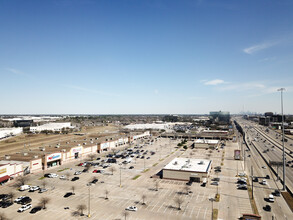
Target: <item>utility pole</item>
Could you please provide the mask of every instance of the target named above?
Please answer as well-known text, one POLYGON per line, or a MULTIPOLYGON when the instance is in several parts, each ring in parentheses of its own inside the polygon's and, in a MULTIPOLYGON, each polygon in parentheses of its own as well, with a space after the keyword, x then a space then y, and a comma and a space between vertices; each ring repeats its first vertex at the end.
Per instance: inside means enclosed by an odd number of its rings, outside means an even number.
POLYGON ((285 153, 284 138, 285 138, 284 135, 284 121, 283 106, 283 92, 285 89, 286 88, 281 88, 277 90, 281 92, 281 104, 282 120, 282 137, 283 153, 283 188, 284 192, 286 190, 285 179, 286 178, 285 171, 285 153))
POLYGON ((91 217, 90 212, 90 196, 91 198, 90 189, 90 184, 89 187, 89 191, 88 204, 88 217, 90 218, 91 217))
POLYGON ((251 170, 252 184, 252 200, 253 198, 253 166, 251 166, 251 170))

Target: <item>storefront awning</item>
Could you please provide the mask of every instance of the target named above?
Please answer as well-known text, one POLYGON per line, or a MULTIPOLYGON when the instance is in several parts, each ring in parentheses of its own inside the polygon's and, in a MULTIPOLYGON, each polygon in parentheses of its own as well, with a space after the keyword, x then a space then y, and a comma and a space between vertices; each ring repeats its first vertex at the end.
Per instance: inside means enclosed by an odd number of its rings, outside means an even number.
POLYGON ((0 177, 0 182, 2 182, 7 180, 11 177, 7 175, 6 175, 2 177, 0 177))

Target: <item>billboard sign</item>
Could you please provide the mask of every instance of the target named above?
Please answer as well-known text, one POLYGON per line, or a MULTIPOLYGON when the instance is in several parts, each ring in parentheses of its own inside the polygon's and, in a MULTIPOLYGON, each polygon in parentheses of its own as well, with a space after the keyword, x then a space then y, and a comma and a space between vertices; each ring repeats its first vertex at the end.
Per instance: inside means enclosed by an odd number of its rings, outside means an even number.
POLYGON ((82 151, 82 147, 75 147, 77 148, 72 148, 71 150, 72 154, 77 153, 81 153, 82 151))
POLYGON ((56 160, 61 159, 61 153, 55 153, 53 154, 52 154, 48 156, 47 157, 47 162, 53 161, 56 160))
POLYGON ((240 160, 240 150, 234 150, 234 159, 236 160, 240 160))

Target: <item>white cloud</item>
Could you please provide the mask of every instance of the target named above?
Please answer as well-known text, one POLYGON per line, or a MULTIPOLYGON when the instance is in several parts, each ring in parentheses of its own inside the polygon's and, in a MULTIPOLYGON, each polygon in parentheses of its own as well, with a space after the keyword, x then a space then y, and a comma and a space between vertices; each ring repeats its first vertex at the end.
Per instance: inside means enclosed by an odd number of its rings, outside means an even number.
POLYGON ((14 74, 17 75, 28 77, 29 77, 31 76, 19 70, 12 68, 5 68, 6 71, 10 71, 9 72, 14 74))
POLYGON ((159 92, 158 89, 155 89, 154 92, 156 94, 160 93, 159 92))
POLYGON ((220 79, 214 79, 216 80, 206 81, 203 83, 206 85, 217 85, 225 83, 225 81, 220 79))
POLYGON ((266 42, 262 43, 248 47, 248 48, 243 49, 243 52, 248 54, 252 54, 257 52, 271 47, 277 44, 279 42, 266 42))

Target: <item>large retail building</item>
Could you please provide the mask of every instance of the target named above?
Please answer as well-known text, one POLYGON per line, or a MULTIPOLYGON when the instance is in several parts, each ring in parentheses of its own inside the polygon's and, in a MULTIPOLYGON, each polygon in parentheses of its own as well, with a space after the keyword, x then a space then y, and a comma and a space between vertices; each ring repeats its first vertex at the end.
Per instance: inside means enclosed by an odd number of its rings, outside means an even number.
POLYGON ((212 161, 210 160, 201 159, 181 158, 175 158, 168 164, 163 168, 163 178, 166 179, 180 180, 196 182, 202 182, 204 178, 208 178, 211 170, 212 161))

